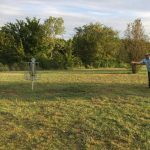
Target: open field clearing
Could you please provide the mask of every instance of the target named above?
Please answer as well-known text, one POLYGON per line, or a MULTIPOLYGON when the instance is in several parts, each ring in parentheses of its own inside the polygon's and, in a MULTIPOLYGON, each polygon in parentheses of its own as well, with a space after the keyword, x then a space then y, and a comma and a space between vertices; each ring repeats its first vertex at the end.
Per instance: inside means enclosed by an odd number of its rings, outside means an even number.
POLYGON ((99 70, 83 70, 61 71, 52 71, 40 73, 41 78, 36 82, 34 91, 31 91, 31 82, 24 80, 23 72, 1 72, 0 75, 0 150, 82 150, 149 150, 150 146, 150 90, 147 86, 147 77, 146 70, 138 74, 130 74, 128 70, 114 69, 101 69, 99 70))

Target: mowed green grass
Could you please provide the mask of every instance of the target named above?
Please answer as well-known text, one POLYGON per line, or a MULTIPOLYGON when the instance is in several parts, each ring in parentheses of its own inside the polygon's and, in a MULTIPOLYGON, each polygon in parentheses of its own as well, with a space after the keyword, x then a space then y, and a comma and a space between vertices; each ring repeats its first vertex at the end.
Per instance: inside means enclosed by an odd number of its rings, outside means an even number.
POLYGON ((138 74, 130 74, 126 69, 100 69, 98 70, 83 70, 61 71, 52 71, 40 73, 41 78, 36 82, 34 91, 31 91, 31 82, 24 80, 23 72, 8 72, 0 73, 0 150, 82 150, 150 150, 150 90, 147 86, 147 76, 146 71, 138 74))

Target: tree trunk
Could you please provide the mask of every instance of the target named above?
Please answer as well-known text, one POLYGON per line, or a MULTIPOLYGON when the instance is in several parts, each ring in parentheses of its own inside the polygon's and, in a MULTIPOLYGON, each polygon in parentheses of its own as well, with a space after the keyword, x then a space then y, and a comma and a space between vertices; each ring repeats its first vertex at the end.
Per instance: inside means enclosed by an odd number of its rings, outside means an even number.
POLYGON ((135 74, 137 73, 137 65, 133 64, 132 65, 132 73, 135 74))

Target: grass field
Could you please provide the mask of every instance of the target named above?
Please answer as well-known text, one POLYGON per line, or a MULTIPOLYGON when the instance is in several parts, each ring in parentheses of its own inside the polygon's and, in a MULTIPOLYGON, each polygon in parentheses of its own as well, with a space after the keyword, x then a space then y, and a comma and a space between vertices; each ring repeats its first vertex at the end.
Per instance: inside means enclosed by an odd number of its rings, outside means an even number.
POLYGON ((147 86, 147 76, 146 71, 138 74, 130 74, 126 69, 100 69, 98 70, 83 70, 61 71, 50 71, 41 73, 41 79, 35 83, 35 90, 31 92, 31 82, 24 80, 23 72, 6 72, 0 73, 0 150, 150 150, 150 90, 147 86))

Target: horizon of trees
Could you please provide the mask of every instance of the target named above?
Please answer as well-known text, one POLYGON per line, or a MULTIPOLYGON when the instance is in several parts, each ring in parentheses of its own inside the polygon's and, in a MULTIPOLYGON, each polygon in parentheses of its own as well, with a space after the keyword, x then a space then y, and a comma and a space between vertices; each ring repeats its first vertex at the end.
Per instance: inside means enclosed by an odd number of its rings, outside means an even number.
POLYGON ((7 23, 0 28, 0 70, 18 70, 23 69, 21 63, 28 61, 34 56, 40 63, 40 67, 44 69, 64 69, 83 66, 87 68, 94 67, 94 68, 105 67, 116 67, 131 66, 133 74, 137 72, 139 68, 130 65, 130 61, 139 61, 144 55, 144 53, 150 53, 150 42, 148 36, 145 34, 141 19, 137 19, 127 25, 127 28, 125 32, 124 38, 120 38, 118 32, 114 30, 110 27, 105 26, 100 23, 92 23, 84 25, 81 27, 76 27, 75 30, 76 32, 73 38, 66 40, 60 37, 65 31, 64 22, 63 18, 59 17, 57 18, 50 16, 47 20, 46 18, 42 24, 39 18, 30 18, 28 17, 24 20, 18 20, 14 23, 7 23))

